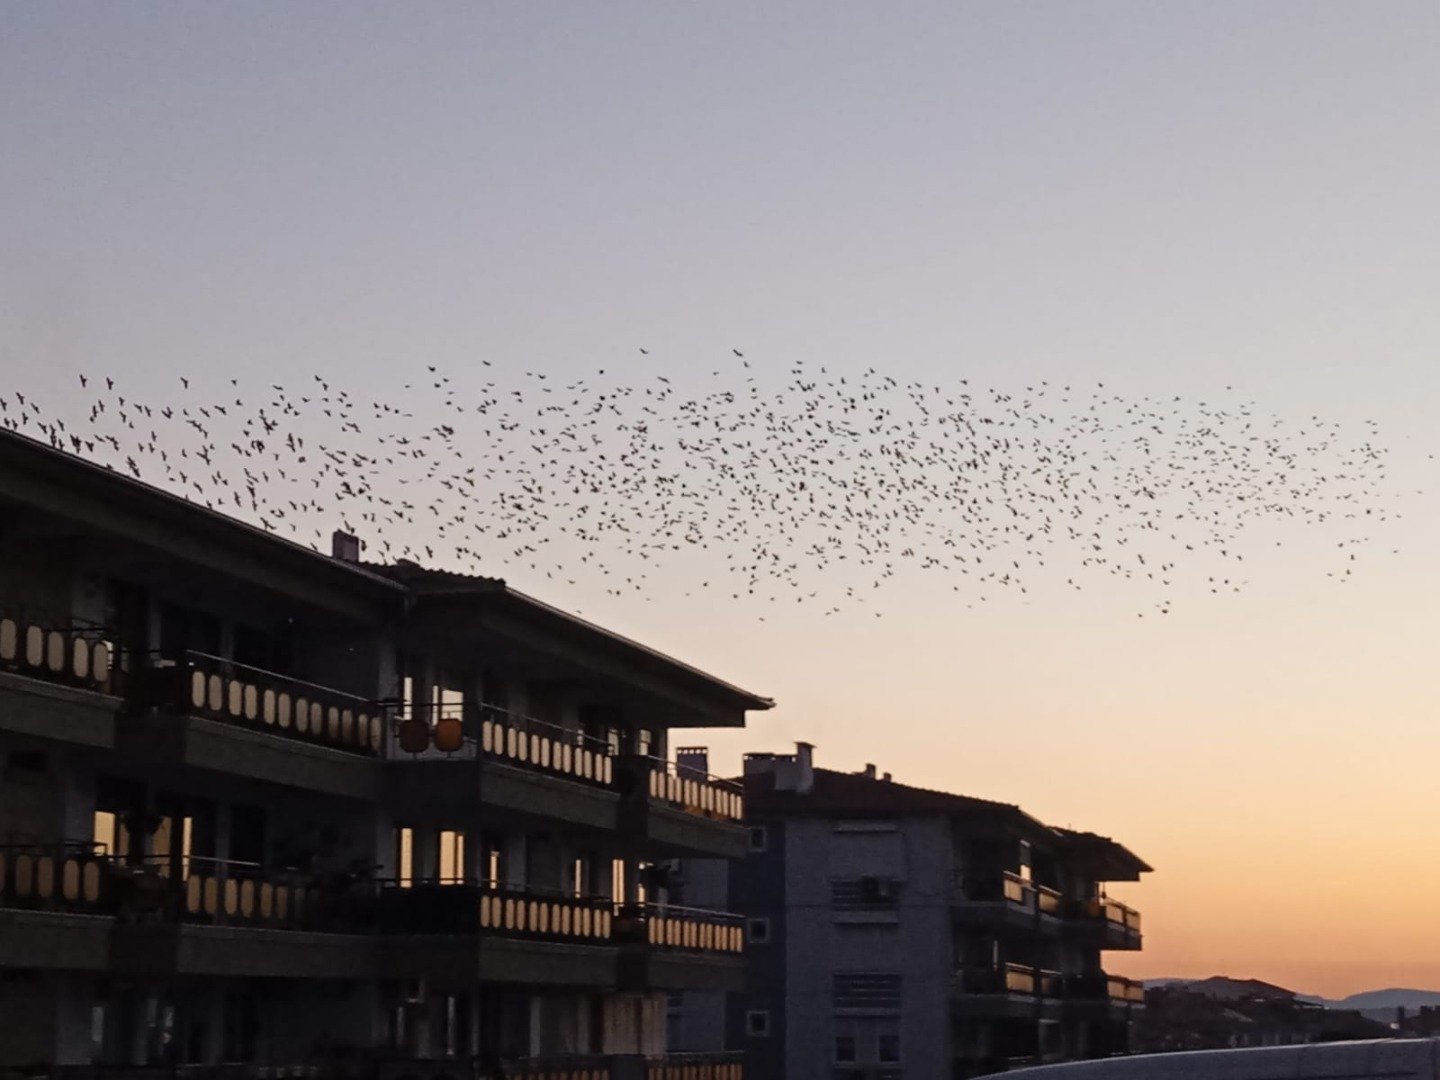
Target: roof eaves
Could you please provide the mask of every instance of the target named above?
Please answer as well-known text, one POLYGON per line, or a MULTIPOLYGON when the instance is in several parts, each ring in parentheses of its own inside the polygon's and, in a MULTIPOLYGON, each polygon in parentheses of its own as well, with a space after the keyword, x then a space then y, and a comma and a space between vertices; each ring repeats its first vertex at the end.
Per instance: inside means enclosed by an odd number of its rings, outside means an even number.
POLYGON ((140 499, 148 499, 171 513, 193 516, 210 527, 229 531, 245 541, 277 546, 289 554, 324 566, 328 571, 350 575, 397 593, 405 591, 403 585, 362 565, 328 556, 318 550, 192 501, 139 479, 127 476, 114 469, 51 446, 22 433, 0 429, 0 445, 9 440, 12 450, 40 455, 58 468, 73 470, 77 476, 92 481, 111 485, 140 499))

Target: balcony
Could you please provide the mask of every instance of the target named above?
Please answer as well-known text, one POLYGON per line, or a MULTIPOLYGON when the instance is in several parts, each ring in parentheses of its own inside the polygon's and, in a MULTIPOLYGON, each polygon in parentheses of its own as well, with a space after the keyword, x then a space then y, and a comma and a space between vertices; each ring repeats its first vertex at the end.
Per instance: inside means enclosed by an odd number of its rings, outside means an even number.
POLYGON ((113 747, 120 678, 114 647, 104 630, 96 628, 62 629, 48 628, 7 616, 0 616, 0 690, 14 693, 0 710, 0 728, 14 733, 104 747, 113 747))
POLYGON ((153 857, 113 865, 118 887, 125 889, 120 901, 126 917, 115 924, 111 959, 117 972, 144 975, 192 974, 244 977, 361 978, 374 975, 373 894, 368 883, 343 874, 318 874, 240 861, 191 856, 180 858, 153 857))
POLYGON ((957 916, 966 923, 995 929, 1033 930, 1059 928, 1049 917, 1062 909, 1060 894, 1011 872, 990 875, 967 875, 960 878, 953 905, 957 916))
POLYGON ((378 926, 384 936, 385 970, 391 977, 473 979, 477 977, 536 985, 551 984, 604 987, 614 985, 616 966, 613 905, 606 897, 578 897, 549 890, 470 883, 423 882, 406 885, 385 881, 378 891, 378 926))
POLYGON ((742 787, 732 782, 651 756, 625 755, 617 759, 617 786, 622 796, 622 828, 678 855, 705 855, 726 858, 742 858, 745 851, 745 834, 741 824, 744 812, 742 787))
POLYGON ((1065 981, 1065 995, 1069 1006, 1076 1011, 1092 1014, 1092 1018, 1109 1017, 1126 1019, 1134 1010, 1144 1008, 1145 990, 1143 983, 1120 976, 1101 973, 1067 977, 1065 981))
POLYGON ((571 824, 613 831, 617 814, 614 761, 608 744, 579 732, 489 706, 448 705, 430 709, 406 709, 386 743, 387 783, 394 796, 410 809, 422 804, 464 804, 478 799, 491 807, 536 820, 564 820, 571 824))
POLYGON ((1102 897, 1073 903, 1068 908, 1069 923, 1078 931, 1103 949, 1139 951, 1143 942, 1140 912, 1119 901, 1102 897))
POLYGON ((620 975, 621 985, 629 989, 739 990, 743 981, 744 919, 731 913, 666 905, 642 904, 622 907, 615 918, 615 937, 623 946, 620 975))
POLYGON ((412 1059, 366 1056, 358 1059, 170 1066, 82 1065, 53 1067, 45 1073, 53 1080, 298 1080, 514 1080, 743 1080, 743 1054, 737 1051, 703 1053, 681 1053, 649 1058, 576 1055, 505 1060, 498 1070, 467 1057, 412 1059))
POLYGON ((30 968, 85 970, 103 970, 108 956, 109 932, 117 896, 110 859, 90 844, 63 843, 51 845, 11 845, 0 847, 0 968, 30 968))
POLYGON ((188 650, 170 657, 152 656, 135 677, 134 703, 147 712, 125 718, 120 738, 148 758, 228 772, 358 798, 374 798, 379 777, 368 763, 377 758, 383 741, 384 715, 376 704, 349 693, 188 650))
POLYGON ((743 1052, 735 1051, 722 1052, 675 1054, 647 1061, 643 1080, 744 1080, 743 1052))
POLYGON ((963 967, 956 973, 954 985, 955 993, 954 1005, 956 1012, 962 1015, 1000 1019, 1019 1016, 1034 1016, 1044 1012, 1054 1012, 1066 994, 1066 979, 1060 972, 1013 963, 996 967, 963 967))

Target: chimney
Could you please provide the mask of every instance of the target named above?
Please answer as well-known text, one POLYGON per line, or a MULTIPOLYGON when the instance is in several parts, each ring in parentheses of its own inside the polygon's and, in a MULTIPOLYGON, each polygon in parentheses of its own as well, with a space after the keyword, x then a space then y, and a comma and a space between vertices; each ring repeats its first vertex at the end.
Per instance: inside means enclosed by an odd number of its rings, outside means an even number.
POLYGON ((341 530, 335 530, 332 534, 332 557, 338 560, 353 563, 360 563, 360 554, 363 544, 356 536, 341 530))
POLYGON ((692 779, 704 779, 709 775, 708 764, 708 747, 681 747, 676 750, 675 758, 677 774, 682 777, 688 777, 692 779))
POLYGON ((883 781, 888 783, 892 781, 892 773, 888 772, 883 773, 883 781))
POLYGON ((814 745, 809 743, 797 741, 795 758, 796 764, 796 791, 801 794, 808 794, 813 790, 814 782, 813 757, 814 745))
POLYGON ((872 763, 867 763, 864 768, 863 775, 868 779, 875 780, 877 775, 876 766, 872 763))

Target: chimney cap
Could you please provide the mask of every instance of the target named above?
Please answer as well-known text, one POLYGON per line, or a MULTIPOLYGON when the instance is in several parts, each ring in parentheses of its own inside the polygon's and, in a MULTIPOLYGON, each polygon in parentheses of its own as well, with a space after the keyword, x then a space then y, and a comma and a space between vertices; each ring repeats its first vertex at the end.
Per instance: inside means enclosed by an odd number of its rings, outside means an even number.
POLYGON ((364 546, 363 541, 354 535, 343 530, 335 530, 332 534, 332 557, 339 560, 358 564, 360 560, 360 553, 364 546))

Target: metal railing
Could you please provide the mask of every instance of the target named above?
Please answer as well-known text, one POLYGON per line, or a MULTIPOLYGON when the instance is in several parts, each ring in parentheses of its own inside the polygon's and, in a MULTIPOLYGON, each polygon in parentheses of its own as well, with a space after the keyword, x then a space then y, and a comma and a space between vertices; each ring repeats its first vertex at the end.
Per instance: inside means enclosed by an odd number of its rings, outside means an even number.
POLYGON ((692 814, 737 822, 744 818, 743 789, 739 784, 709 775, 679 764, 653 757, 642 757, 649 770, 647 793, 652 800, 663 802, 692 814))
POLYGON ((143 675, 142 704, 172 711, 188 713, 366 756, 376 756, 382 743, 383 717, 374 703, 355 695, 196 651, 185 651, 171 655, 151 654, 143 675))
POLYGON ((116 693, 118 678, 116 648, 105 629, 92 627, 53 628, 10 617, 0 617, 0 669, 55 683, 106 693, 116 693))

